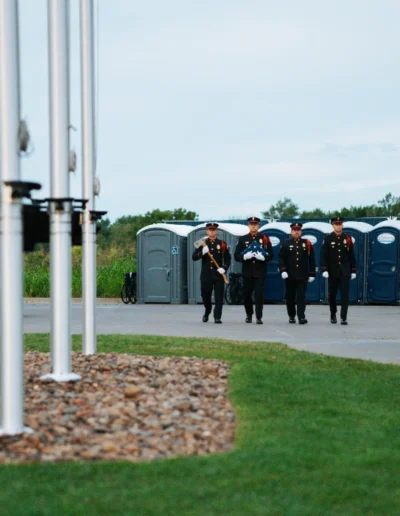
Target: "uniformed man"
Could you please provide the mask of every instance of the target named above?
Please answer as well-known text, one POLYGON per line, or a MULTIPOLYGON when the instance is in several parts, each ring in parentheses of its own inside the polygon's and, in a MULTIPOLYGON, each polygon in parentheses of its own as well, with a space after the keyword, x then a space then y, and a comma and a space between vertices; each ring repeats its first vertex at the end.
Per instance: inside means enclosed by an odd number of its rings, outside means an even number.
POLYGON ((341 310, 340 314, 341 320, 341 324, 347 325, 347 317, 349 298, 349 287, 350 279, 356 278, 356 262, 354 254, 354 246, 351 236, 343 232, 343 225, 344 219, 341 217, 335 217, 331 219, 333 232, 325 236, 321 251, 321 266, 322 276, 328 279, 328 297, 332 324, 336 324, 337 320, 336 316, 337 310, 336 298, 338 290, 340 288, 341 304, 341 310))
POLYGON ((239 238, 234 254, 235 260, 242 263, 242 269, 244 292, 244 306, 246 314, 245 323, 252 323, 253 307, 252 295, 254 290, 255 300, 256 323, 262 325, 264 293, 264 285, 266 274, 266 263, 272 259, 273 255, 271 242, 268 236, 263 234, 259 233, 259 226, 260 218, 251 216, 248 220, 249 233, 239 238), (244 252, 253 242, 257 242, 265 252, 257 251, 258 252, 250 251, 244 252))
POLYGON ((214 322, 218 324, 222 323, 221 319, 224 293, 224 282, 222 274, 226 274, 231 262, 231 256, 227 245, 224 241, 217 238, 217 229, 220 225, 214 222, 206 224, 207 239, 205 241, 205 245, 199 247, 193 252, 192 259, 195 261, 202 259, 202 263, 200 279, 201 281, 201 294, 205 310, 202 320, 204 322, 208 322, 210 314, 212 310, 212 293, 214 289, 215 302, 214 314, 214 322), (219 266, 218 269, 211 259, 208 253, 212 255, 219 266))
POLYGON ((302 223, 295 222, 290 225, 291 231, 291 238, 283 241, 279 254, 279 264, 281 276, 285 281, 286 293, 286 301, 287 311, 289 318, 289 323, 296 323, 296 304, 299 324, 305 324, 308 322, 305 316, 307 282, 313 282, 315 279, 315 255, 314 248, 310 241, 301 237, 302 231, 302 223))

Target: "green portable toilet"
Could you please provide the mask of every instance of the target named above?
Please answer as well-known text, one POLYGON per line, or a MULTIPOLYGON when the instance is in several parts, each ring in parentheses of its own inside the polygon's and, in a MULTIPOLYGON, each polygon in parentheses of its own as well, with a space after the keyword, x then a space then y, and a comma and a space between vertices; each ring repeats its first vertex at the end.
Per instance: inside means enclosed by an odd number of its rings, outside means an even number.
POLYGON ((187 276, 187 235, 192 228, 192 226, 157 223, 145 227, 138 231, 137 236, 137 299, 139 303, 163 303, 180 304, 188 302, 187 276))

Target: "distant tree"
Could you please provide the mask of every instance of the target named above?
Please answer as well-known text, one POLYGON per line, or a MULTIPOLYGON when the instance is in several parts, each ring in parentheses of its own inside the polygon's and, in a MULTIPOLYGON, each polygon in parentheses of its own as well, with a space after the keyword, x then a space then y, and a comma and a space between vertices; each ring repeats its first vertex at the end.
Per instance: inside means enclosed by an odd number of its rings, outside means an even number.
POLYGON ((300 213, 300 218, 305 218, 303 219, 310 218, 324 218, 329 217, 329 212, 324 212, 322 209, 318 208, 313 209, 315 210, 309 211, 305 210, 300 213))
POLYGON ((127 215, 119 217, 112 225, 107 218, 101 224, 101 231, 98 236, 97 240, 99 247, 104 248, 114 247, 123 248, 130 248, 136 246, 136 234, 142 228, 150 224, 163 222, 169 220, 195 220, 199 218, 196 212, 187 210, 182 208, 171 210, 161 210, 157 209, 147 212, 143 215, 127 215))
POLYGON ((398 216, 400 211, 400 197, 396 197, 391 193, 387 193, 385 197, 378 202, 378 204, 381 208, 384 216, 398 216))
POLYGON ((130 224, 136 222, 138 219, 138 217, 142 217, 143 216, 133 215, 127 215, 125 216, 120 217, 114 222, 117 224, 130 224))
POLYGON ((166 218, 165 220, 188 220, 186 221, 193 220, 198 220, 198 215, 197 213, 193 211, 189 211, 182 208, 180 208, 172 211, 172 216, 168 219, 166 218))
POLYGON ((97 240, 97 245, 100 247, 105 247, 106 244, 110 236, 111 230, 111 221, 107 218, 106 218, 97 222, 97 226, 99 230, 96 240, 97 240))
POLYGON ((267 219, 270 218, 274 219, 283 218, 293 218, 298 217, 299 213, 299 207, 290 199, 285 197, 284 199, 278 200, 276 204, 270 206, 269 210, 262 212, 262 216, 267 219))
POLYGON ((135 215, 123 216, 119 218, 114 222, 117 224, 135 224, 139 222, 145 225, 154 223, 161 222, 168 220, 194 220, 198 219, 198 215, 196 212, 187 210, 182 208, 171 210, 161 210, 157 209, 147 212, 143 215, 135 215))

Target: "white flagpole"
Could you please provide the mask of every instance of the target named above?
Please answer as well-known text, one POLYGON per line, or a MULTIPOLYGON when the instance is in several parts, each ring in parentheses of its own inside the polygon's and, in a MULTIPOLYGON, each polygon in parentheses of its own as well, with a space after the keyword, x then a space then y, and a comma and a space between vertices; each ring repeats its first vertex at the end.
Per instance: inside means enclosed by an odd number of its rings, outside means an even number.
POLYGON ((23 390, 23 261, 22 214, 21 197, 14 194, 13 186, 4 183, 20 183, 20 168, 18 134, 20 115, 19 50, 18 35, 18 0, 0 0, 0 163, 1 185, 1 241, 0 245, 1 279, 1 351, 0 360, 1 364, 0 375, 0 434, 13 435, 32 430, 23 426, 24 388, 23 390))
POLYGON ((51 196, 49 200, 50 218, 51 299, 51 341, 52 373, 41 378, 50 378, 59 382, 77 381, 81 378, 72 372, 71 350, 72 346, 71 331, 71 291, 72 287, 71 232, 72 200, 69 196, 69 82, 69 4, 68 0, 48 0, 49 75, 50 117, 50 132, 51 196))
POLYGON ((83 198, 88 200, 83 210, 82 237, 82 288, 84 312, 83 330, 83 354, 96 354, 96 225, 96 218, 91 214, 95 209, 94 183, 95 163, 95 117, 94 100, 95 96, 94 73, 94 43, 93 0, 80 0, 81 53, 81 102, 82 124, 82 184, 83 198))

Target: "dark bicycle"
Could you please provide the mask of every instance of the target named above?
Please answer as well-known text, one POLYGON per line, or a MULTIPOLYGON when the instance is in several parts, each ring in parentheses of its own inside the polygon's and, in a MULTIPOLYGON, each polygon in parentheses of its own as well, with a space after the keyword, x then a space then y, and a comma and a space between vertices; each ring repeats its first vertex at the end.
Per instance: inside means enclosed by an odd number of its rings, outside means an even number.
POLYGON ((125 273, 125 279, 124 283, 121 288, 121 293, 120 291, 121 299, 125 305, 130 303, 134 304, 137 302, 136 291, 136 272, 125 273))
POLYGON ((238 305, 243 304, 244 298, 243 277, 241 273, 229 273, 229 283, 226 287, 225 294, 225 300, 227 304, 232 305, 238 305))

